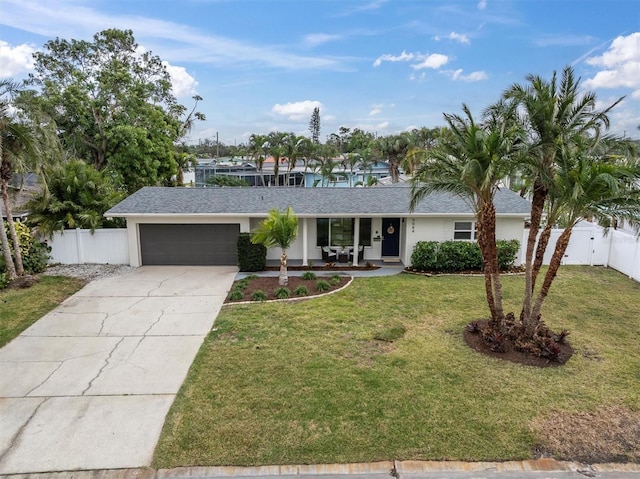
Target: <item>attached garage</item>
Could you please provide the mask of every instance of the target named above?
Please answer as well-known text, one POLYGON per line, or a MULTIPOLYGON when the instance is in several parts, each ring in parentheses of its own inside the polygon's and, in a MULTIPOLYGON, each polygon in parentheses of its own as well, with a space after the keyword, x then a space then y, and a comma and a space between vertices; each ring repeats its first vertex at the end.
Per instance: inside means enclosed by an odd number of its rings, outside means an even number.
POLYGON ((240 224, 151 224, 139 223, 139 230, 141 261, 142 265, 237 265, 237 239, 240 232, 240 224))

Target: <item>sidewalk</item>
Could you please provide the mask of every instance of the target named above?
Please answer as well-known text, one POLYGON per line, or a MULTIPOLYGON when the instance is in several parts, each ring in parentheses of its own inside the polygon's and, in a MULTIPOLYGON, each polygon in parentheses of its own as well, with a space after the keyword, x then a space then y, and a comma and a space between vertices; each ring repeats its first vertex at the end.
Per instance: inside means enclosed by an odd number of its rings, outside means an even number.
POLYGON ((510 478, 525 479, 582 479, 589 477, 607 479, 640 478, 640 464, 604 464, 588 465, 572 462, 557 461, 552 459, 540 459, 523 461, 499 462, 423 461, 384 461, 371 463, 313 465, 293 465, 246 467, 223 466, 213 467, 189 467, 159 470, 147 469, 130 469, 91 471, 80 471, 12 476, 11 479, 178 479, 213 479, 235 477, 258 479, 345 479, 349 478, 364 479, 408 478, 413 479, 502 479, 510 478))

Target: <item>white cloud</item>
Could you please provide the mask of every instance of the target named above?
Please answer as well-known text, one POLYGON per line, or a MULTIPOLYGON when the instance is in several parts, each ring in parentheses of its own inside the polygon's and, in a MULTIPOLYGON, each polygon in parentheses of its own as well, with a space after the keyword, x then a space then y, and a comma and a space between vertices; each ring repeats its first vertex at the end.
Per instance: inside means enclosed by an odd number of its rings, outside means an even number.
POLYGON ((33 60, 32 55, 35 51, 29 44, 23 44, 13 47, 9 43, 0 40, 0 78, 12 77, 18 74, 33 69, 33 60))
POLYGON ((186 96, 191 96, 195 94, 198 83, 186 70, 184 67, 171 65, 164 60, 163 64, 167 70, 171 78, 173 94, 178 98, 186 96))
POLYGON ((439 41, 442 39, 448 39, 463 44, 470 44, 470 41, 467 35, 454 32, 451 32, 451 33, 445 36, 440 36, 438 35, 433 38, 437 41, 439 41))
POLYGON ((379 114, 383 111, 382 110, 381 108, 374 108, 369 112, 369 116, 374 116, 379 114))
POLYGON ((463 69, 458 69, 454 71, 450 70, 444 71, 443 73, 450 75, 451 79, 455 81, 473 82, 480 81, 488 79, 488 75, 483 71, 475 71, 470 73, 466 75, 463 74, 463 69))
POLYGON ((318 101, 304 100, 304 101, 282 104, 273 105, 272 112, 278 115, 285 116, 291 120, 298 121, 304 119, 309 119, 315 107, 319 107, 322 112, 323 104, 318 101))
POLYGON ((487 1, 485 0, 480 0, 477 5, 477 7, 479 10, 483 10, 486 9, 487 3, 487 1))
POLYGON ((385 54, 380 56, 374 61, 373 66, 376 67, 380 66, 384 62, 404 62, 417 61, 420 62, 410 66, 415 70, 418 70, 428 68, 438 69, 449 61, 449 57, 445 55, 436 53, 432 54, 427 54, 415 53, 403 51, 400 55, 385 54))
POLYGON ((419 75, 414 74, 416 73, 411 73, 408 80, 421 82, 424 81, 426 78, 426 74, 427 73, 423 72, 419 75))
POLYGON ((333 34, 315 33, 317 34, 311 34, 305 35, 303 40, 306 45, 312 47, 318 46, 322 44, 339 40, 343 37, 341 35, 333 34))
POLYGON ((449 62, 449 57, 445 55, 435 53, 437 54, 431 54, 425 57, 420 63, 412 65, 413 70, 420 70, 426 68, 437 69, 449 62))
POLYGON ((603 70, 598 71, 594 77, 584 81, 583 85, 587 88, 629 88, 633 90, 632 97, 637 99, 640 95, 640 32, 636 32, 626 36, 620 36, 613 40, 608 50, 600 56, 591 57, 586 60, 586 64, 604 68, 603 70))
POLYGON ((390 54, 384 54, 379 57, 374 61, 373 66, 376 67, 380 66, 384 62, 396 62, 411 61, 415 58, 415 54, 411 53, 406 53, 408 52, 404 51, 399 55, 395 56, 390 54))

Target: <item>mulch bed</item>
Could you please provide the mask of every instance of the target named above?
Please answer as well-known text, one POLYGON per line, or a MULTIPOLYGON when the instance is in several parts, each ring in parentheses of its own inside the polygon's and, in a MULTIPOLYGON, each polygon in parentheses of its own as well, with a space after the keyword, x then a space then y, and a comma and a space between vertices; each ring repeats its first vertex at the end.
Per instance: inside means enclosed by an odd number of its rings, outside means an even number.
MULTIPOLYGON (((288 271, 335 271, 333 272, 342 271, 366 271, 379 269, 381 267, 372 264, 368 266, 350 266, 345 264, 335 263, 326 263, 328 264, 309 266, 287 266, 288 271)), ((278 266, 268 266, 264 268, 267 271, 279 271, 280 267, 278 266)))
MULTIPOLYGON (((447 272, 427 270, 422 270, 410 267, 406 267, 403 272, 410 273, 420 275, 428 276, 443 275, 484 275, 484 271, 480 270, 465 270, 453 272, 447 272)), ((500 271, 500 274, 520 274, 525 272, 525 266, 520 266, 518 267, 514 267, 507 270, 500 271)))
MULTIPOLYGON (((291 291, 291 298, 303 298, 321 295, 342 288, 351 280, 351 276, 341 276, 338 281, 332 282, 331 276, 319 276, 315 279, 311 280, 305 280, 298 276, 289 276, 287 288, 291 291), (319 280, 323 280, 328 282, 330 286, 329 291, 318 291, 316 285, 319 280), (301 285, 305 286, 309 293, 305 296, 298 296, 293 293, 301 285)), ((251 301, 252 294, 256 291, 263 291, 267 296, 267 300, 271 300, 278 299, 274 293, 280 287, 278 283, 278 277, 257 277, 249 281, 244 291, 244 295, 242 299, 233 301, 226 298, 224 302, 231 304, 244 301, 251 301)), ((232 285, 231 292, 233 290, 238 281, 232 285)))
MULTIPOLYGON (((491 349, 493 345, 485 340, 481 333, 468 331, 470 330, 465 326, 464 335, 465 343, 474 350, 488 356, 529 366, 542 367, 551 367, 560 366, 566 363, 573 354, 573 349, 567 342, 557 343, 561 351, 559 361, 553 361, 547 358, 542 357, 516 350, 511 340, 505 338, 506 352, 496 352, 491 349)), ((478 320, 479 327, 482 329, 486 328, 488 324, 488 320, 478 320)))

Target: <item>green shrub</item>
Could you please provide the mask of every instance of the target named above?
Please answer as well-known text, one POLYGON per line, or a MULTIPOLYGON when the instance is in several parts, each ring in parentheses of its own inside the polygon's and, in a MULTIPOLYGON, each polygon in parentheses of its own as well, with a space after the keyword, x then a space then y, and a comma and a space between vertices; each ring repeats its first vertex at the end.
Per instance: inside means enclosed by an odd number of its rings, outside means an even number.
POLYGON ((308 290, 306 286, 302 285, 300 285, 294 290, 294 294, 297 296, 307 296, 308 294, 308 290))
POLYGON ((245 278, 236 282, 234 286, 234 289, 237 289, 242 291, 247 288, 248 284, 249 281, 245 278))
POLYGON ((437 263, 439 271, 450 273, 454 272, 470 270, 483 270, 483 261, 479 246, 476 242, 458 241, 445 241, 439 247, 437 257, 437 263))
MULTIPOLYGON (((20 251, 22 256, 23 266, 26 273, 31 274, 39 273, 45 270, 48 262, 51 249, 46 243, 38 241, 33 235, 30 228, 24 223, 17 221, 14 224, 20 243, 20 251)), ((9 233, 8 224, 4 223, 5 228, 9 241, 9 245, 13 254, 13 243, 9 233)), ((4 259, 2 259, 2 264, 0 267, 0 271, 6 271, 6 266, 4 263, 4 259)))
POLYGON ((266 256, 267 250, 265 246, 261 244, 254 244, 251 242, 250 233, 240 233, 237 242, 237 252, 239 271, 261 271, 265 269, 266 265, 266 256))
POLYGON ((248 281, 253 280, 259 278, 259 276, 255 274, 250 274, 245 277, 244 280, 248 281))
MULTIPOLYGON (((479 246, 476 242, 458 241, 446 241, 441 243, 435 242, 419 242, 415 245, 411 260, 412 268, 425 271, 445 272, 449 273, 469 270, 480 271, 484 269, 483 259, 479 246)), ((519 250, 520 244, 518 240, 498 240, 496 244, 499 266, 501 270, 507 270, 513 267, 519 250)))
POLYGON ((267 295, 264 291, 260 290, 257 290, 252 294, 251 299, 253 301, 264 301, 267 299, 267 295))
POLYGON ((331 286, 329 282, 325 280, 321 280, 317 281, 316 286, 317 291, 323 292, 327 291, 331 289, 331 286))
POLYGON ((520 249, 520 241, 513 239, 515 240, 498 240, 496 243, 498 260, 499 266, 502 271, 511 269, 514 266, 516 258, 520 249))
POLYGON ((330 283, 335 286, 341 283, 341 278, 339 275, 335 274, 331 276, 330 283))
POLYGON ((280 287, 275 290, 274 295, 279 299, 285 299, 290 298, 291 294, 291 292, 288 288, 284 287, 280 287))
POLYGON ((236 301, 241 300, 244 298, 244 294, 242 290, 238 289, 235 289, 230 292, 228 296, 229 300, 236 301))
POLYGON ((438 242, 432 241, 421 241, 415 244, 411 259, 411 264, 413 268, 425 271, 437 271, 437 258, 438 242))
POLYGON ((305 280, 315 280, 317 277, 315 273, 311 271, 307 271, 302 274, 301 278, 305 280))
POLYGON ((6 274, 7 273, 2 272, 1 274, 0 272, 0 289, 4 289, 8 286, 9 282, 8 278, 6 274))

